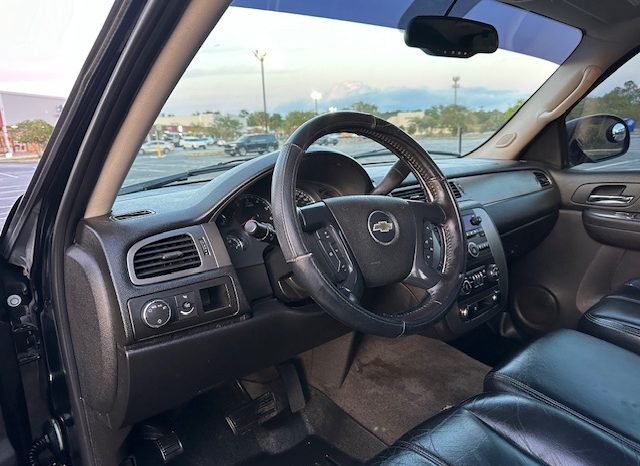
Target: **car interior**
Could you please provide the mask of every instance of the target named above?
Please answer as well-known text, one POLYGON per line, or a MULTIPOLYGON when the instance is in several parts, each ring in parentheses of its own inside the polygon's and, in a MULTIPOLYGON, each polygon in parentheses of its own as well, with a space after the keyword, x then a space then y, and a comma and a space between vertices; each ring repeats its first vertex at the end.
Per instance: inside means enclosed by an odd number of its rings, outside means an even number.
POLYGON ((277 149, 247 158, 207 179, 207 170, 192 170, 186 183, 144 181, 142 190, 126 189, 149 130, 202 45, 232 9, 270 11, 296 22, 299 15, 389 27, 371 16, 387 2, 330 2, 336 9, 303 8, 299 2, 194 0, 116 3, 79 78, 30 188, 5 228, 2 249, 4 290, 21 288, 38 306, 11 305, 11 314, 36 315, 41 356, 21 368, 34 445, 12 441, 15 451, 28 450, 33 464, 48 456, 60 464, 123 465, 290 465, 639 464, 640 455, 640 181, 636 170, 617 170, 634 144, 626 115, 575 113, 588 95, 634 57, 640 43, 640 9, 636 2, 479 0, 435 2, 402 1, 391 28, 402 47, 446 63, 468 60, 451 56, 488 54, 523 39, 557 53, 564 46, 531 28, 518 39, 512 28, 517 21, 548 20, 574 40, 553 71, 502 126, 464 157, 436 158, 405 131, 381 116, 347 110, 323 113, 301 124, 277 149), (379 151, 360 158, 315 141, 331 134, 349 134, 375 142, 379 151), (514 13, 504 25, 491 20, 494 7, 514 13), (481 39, 458 42, 443 32, 458 30, 481 39))

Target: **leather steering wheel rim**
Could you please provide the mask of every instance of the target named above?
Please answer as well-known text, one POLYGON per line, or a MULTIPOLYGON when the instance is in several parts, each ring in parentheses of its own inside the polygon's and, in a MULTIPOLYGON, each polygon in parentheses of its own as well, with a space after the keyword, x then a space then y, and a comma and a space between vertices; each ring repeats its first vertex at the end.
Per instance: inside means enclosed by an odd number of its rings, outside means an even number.
MULTIPOLYGON (((275 231, 285 259, 290 265, 296 278, 307 290, 309 294, 327 313, 354 330, 369 334, 392 337, 423 332, 442 317, 456 300, 466 265, 466 255, 461 217, 455 198, 445 177, 425 150, 411 137, 389 122, 368 114, 353 112, 336 112, 315 117, 299 127, 282 147, 273 174, 271 192, 275 231), (319 202, 310 206, 305 215, 296 207, 295 192, 298 169, 308 147, 323 135, 346 132, 364 136, 386 147, 410 168, 427 196, 427 202, 408 201, 387 196, 349 196, 319 202), (424 288, 428 292, 418 305, 398 313, 374 313, 361 306, 355 289, 361 289, 369 277, 376 287, 384 278, 385 264, 379 264, 378 268, 372 267, 369 254, 360 243, 369 237, 353 228, 365 228, 350 223, 358 223, 355 219, 369 215, 368 231, 372 236, 371 217, 374 211, 383 213, 390 212, 384 219, 401 239, 392 247, 401 248, 405 258, 412 231, 416 239, 413 264, 407 278, 400 280, 424 288), (436 225, 441 232, 442 250, 444 256, 440 270, 428 270, 421 261, 423 250, 419 243, 426 220, 436 225), (320 251, 327 252, 326 244, 331 244, 335 253, 342 261, 336 262, 346 269, 348 286, 338 284, 327 272, 326 259, 320 251), (327 220, 324 227, 310 224, 320 209, 324 209, 327 220), (345 237, 343 230, 348 230, 358 239, 352 241, 345 237), (317 239, 321 248, 310 247, 310 238, 317 239), (326 235, 327 241, 322 242, 321 235, 326 235), (409 213, 415 221, 412 226, 409 213)), ((387 243, 377 247, 369 238, 368 248, 385 261, 387 243)), ((407 264, 399 264, 396 268, 389 266, 389 273, 404 274, 407 264)))

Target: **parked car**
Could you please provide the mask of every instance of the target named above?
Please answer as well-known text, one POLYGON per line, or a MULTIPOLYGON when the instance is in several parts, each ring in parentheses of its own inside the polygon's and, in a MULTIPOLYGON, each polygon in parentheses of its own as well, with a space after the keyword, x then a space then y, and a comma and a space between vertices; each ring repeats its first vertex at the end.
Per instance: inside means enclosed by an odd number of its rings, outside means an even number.
POLYGON ((203 150, 207 148, 208 142, 206 138, 199 137, 193 136, 182 137, 181 144, 184 149, 192 149, 194 150, 199 149, 203 150))
POLYGON ((315 144, 324 145, 337 145, 339 141, 339 136, 335 134, 331 134, 323 136, 316 140, 315 144))
POLYGON ((162 153, 166 154, 170 152, 175 149, 174 144, 170 142, 161 140, 153 140, 145 143, 140 147, 139 152, 140 154, 153 153, 157 153, 159 147, 162 153))
POLYGON ((249 153, 257 153, 261 154, 274 151, 278 148, 278 143, 275 134, 265 133, 263 134, 248 134, 242 136, 234 142, 225 145, 224 148, 225 153, 233 156, 238 155, 243 156, 249 153))
POLYGON ((208 146, 212 146, 216 144, 216 140, 217 141, 215 137, 206 137, 204 138, 206 142, 206 143, 208 146))

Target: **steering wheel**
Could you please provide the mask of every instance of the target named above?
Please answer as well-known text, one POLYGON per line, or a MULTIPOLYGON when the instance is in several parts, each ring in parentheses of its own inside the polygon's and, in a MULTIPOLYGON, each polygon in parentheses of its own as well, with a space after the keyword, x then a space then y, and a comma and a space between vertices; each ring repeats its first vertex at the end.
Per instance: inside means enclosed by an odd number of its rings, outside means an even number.
POLYGON ((282 147, 273 174, 271 191, 275 230, 285 259, 290 265, 296 278, 307 290, 312 299, 333 317, 354 330, 369 334, 393 337, 421 332, 443 317, 457 297, 466 263, 461 216, 454 196, 446 179, 425 150, 407 134, 389 122, 368 114, 352 112, 335 112, 316 117, 299 127, 282 147), (386 147, 411 169, 425 193, 427 202, 415 201, 379 195, 354 195, 331 198, 300 208, 296 207, 295 192, 298 169, 308 147, 321 136, 341 132, 354 133, 368 138, 386 147), (396 283, 404 283, 428 291, 419 303, 409 309, 386 313, 374 313, 364 308, 360 302, 364 288, 378 287, 396 283), (434 228, 440 231, 443 261, 434 265, 429 249, 429 238, 434 228))

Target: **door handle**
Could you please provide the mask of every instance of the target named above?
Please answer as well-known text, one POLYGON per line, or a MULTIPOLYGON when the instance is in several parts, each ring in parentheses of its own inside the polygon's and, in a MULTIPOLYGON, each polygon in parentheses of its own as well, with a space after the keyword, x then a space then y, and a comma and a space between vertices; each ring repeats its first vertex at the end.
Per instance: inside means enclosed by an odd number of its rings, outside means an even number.
POLYGON ((633 196, 617 195, 609 195, 591 194, 588 198, 588 202, 592 204, 604 205, 611 206, 623 206, 628 205, 632 202, 634 198, 633 196))

